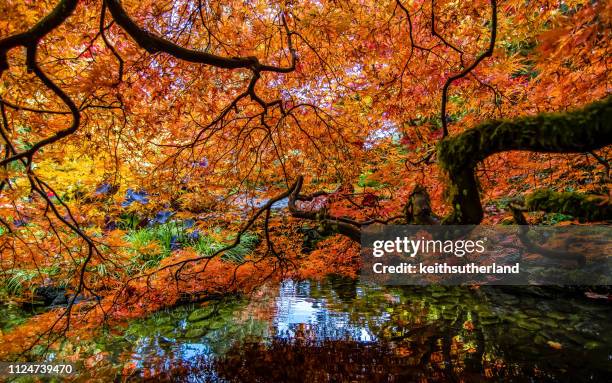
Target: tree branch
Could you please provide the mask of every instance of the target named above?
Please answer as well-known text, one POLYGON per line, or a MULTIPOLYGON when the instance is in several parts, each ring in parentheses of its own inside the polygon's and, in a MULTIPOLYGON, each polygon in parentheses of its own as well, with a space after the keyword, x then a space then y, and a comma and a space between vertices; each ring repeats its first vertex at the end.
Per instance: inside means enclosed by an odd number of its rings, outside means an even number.
POLYGON ((303 199, 300 197, 300 193, 303 183, 303 176, 299 176, 297 182, 292 192, 289 196, 288 203, 289 210, 292 216, 303 219, 314 220, 322 224, 326 228, 338 233, 346 236, 356 242, 360 242, 361 238, 361 229, 359 223, 351 223, 335 217, 330 217, 319 209, 315 211, 307 211, 299 209, 296 205, 297 201, 303 199))
POLYGON ((206 52, 183 47, 145 30, 140 27, 132 20, 123 7, 120 0, 104 0, 107 6, 116 23, 124 29, 139 45, 150 53, 165 52, 179 59, 190 62, 205 64, 220 68, 229 69, 236 69, 241 68, 252 69, 258 72, 267 71, 281 73, 287 73, 295 70, 296 55, 291 44, 291 33, 288 34, 289 42, 289 48, 291 52, 292 61, 290 66, 286 67, 281 67, 270 65, 261 64, 257 58, 253 56, 241 57, 226 57, 220 56, 206 52))
MULTIPOLYGON (((448 91, 453 82, 466 76, 478 66, 486 57, 490 57, 493 55, 497 32, 497 0, 491 0, 491 23, 490 42, 487 50, 479 56, 477 58, 473 63, 462 71, 453 76, 449 77, 445 82, 442 93, 441 113, 443 132, 443 137, 448 137, 448 132, 447 111, 446 113, 448 98, 448 91)), ((442 39, 447 45, 452 46, 447 43, 436 33, 436 35, 442 39)), ((433 15, 433 8, 432 11, 432 22, 434 22, 433 15)), ((432 24, 432 30, 435 34, 435 30, 432 24)), ((432 8, 433 6, 433 0, 432 2, 432 8)))
POLYGON ((75 10, 78 0, 61 0, 58 4, 51 12, 32 27, 28 31, 6 37, 0 40, 0 76, 9 67, 7 59, 7 52, 11 49, 20 46, 28 47, 35 46, 41 38, 63 23, 75 10))

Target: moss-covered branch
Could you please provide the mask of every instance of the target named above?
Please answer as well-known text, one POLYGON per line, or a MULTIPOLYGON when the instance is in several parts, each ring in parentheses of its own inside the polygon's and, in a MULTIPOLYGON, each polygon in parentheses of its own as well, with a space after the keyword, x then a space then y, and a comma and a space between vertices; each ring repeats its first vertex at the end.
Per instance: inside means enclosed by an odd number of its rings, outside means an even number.
POLYGON ((515 150, 552 153, 576 153, 596 150, 612 143, 612 96, 601 101, 593 103, 579 110, 560 113, 547 113, 510 120, 497 120, 483 123, 455 137, 447 138, 440 142, 438 149, 438 160, 441 166, 448 174, 450 183, 449 188, 449 195, 453 208, 451 215, 445 219, 445 223, 464 224, 478 224, 482 220, 483 212, 474 171, 477 164, 493 154, 515 150))

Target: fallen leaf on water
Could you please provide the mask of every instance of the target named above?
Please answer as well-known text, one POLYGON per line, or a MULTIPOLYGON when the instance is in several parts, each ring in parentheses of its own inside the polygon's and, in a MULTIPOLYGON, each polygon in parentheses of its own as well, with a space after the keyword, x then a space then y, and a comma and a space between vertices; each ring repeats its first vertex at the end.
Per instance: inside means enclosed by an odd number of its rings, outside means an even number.
POLYGON ((601 294, 590 292, 585 292, 585 296, 592 299, 610 299, 610 297, 609 295, 601 294))
POLYGON ((463 325, 463 328, 469 331, 473 331, 475 327, 471 321, 465 321, 463 325))
POLYGON ((547 343, 551 348, 559 350, 560 349, 562 349, 562 344, 558 342, 552 341, 548 341, 547 343))

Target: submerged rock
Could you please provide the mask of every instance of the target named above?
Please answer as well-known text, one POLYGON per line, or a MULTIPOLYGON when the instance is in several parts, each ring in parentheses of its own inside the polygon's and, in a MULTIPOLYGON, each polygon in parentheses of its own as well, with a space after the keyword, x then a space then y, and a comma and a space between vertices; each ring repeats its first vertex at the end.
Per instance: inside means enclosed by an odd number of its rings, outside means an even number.
POLYGON ((566 318, 566 316, 558 312, 550 311, 545 314, 545 315, 550 318, 560 321, 565 320, 566 318))
POLYGON ((190 313, 187 319, 190 322, 197 322, 207 318, 211 316, 214 311, 214 306, 210 305, 196 310, 190 313))
POLYGON ((522 328, 529 331, 536 331, 541 329, 540 325, 530 320, 518 320, 516 323, 518 327, 522 328))
POLYGON ((584 346, 585 349, 591 350, 596 349, 601 347, 601 345, 599 342, 593 341, 588 341, 584 346))
POLYGON ((172 339, 174 336, 175 327, 170 325, 166 325, 159 327, 157 330, 159 334, 163 337, 172 339))
POLYGON ((190 338, 198 338, 204 336, 208 331, 208 329, 204 327, 197 327, 193 328, 189 328, 185 333, 185 337, 190 338))

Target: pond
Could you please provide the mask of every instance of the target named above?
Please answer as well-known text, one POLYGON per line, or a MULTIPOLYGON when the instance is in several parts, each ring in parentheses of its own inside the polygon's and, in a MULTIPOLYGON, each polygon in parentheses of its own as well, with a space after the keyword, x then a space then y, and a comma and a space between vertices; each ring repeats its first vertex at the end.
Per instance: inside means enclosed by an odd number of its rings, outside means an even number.
POLYGON ((136 382, 148 377, 192 382, 207 381, 219 382, 232 381, 262 382, 295 381, 321 382, 336 381, 366 382, 527 380, 548 381, 602 381, 612 375, 612 309, 607 301, 594 301, 549 288, 525 287, 385 287, 362 284, 354 280, 332 276, 320 281, 285 281, 279 286, 265 286, 248 299, 230 299, 201 306, 185 306, 158 313, 148 318, 131 323, 123 335, 101 339, 99 347, 136 382))

